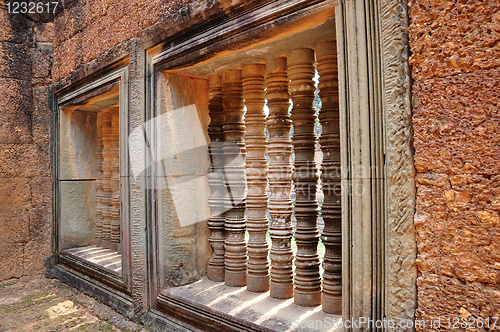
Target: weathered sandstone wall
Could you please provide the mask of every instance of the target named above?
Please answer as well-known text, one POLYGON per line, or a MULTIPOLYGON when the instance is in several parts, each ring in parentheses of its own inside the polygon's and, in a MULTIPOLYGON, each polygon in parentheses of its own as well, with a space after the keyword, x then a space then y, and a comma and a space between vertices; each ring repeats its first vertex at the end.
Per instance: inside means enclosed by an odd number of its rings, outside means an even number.
POLYGON ((48 86, 51 81, 52 50, 50 28, 41 22, 35 22, 38 18, 28 18, 23 15, 8 14, 6 10, 0 3, 0 229, 0 280, 43 272, 43 260, 50 252, 51 202, 51 179, 49 157, 49 144, 50 112, 48 106, 48 86))
POLYGON ((160 40, 164 34, 171 35, 186 28, 202 24, 209 18, 215 15, 230 16, 232 11, 242 6, 247 6, 253 2, 258 4, 258 0, 152 0, 139 0, 135 1, 123 0, 98 0, 94 1, 74 0, 63 1, 65 10, 54 19, 54 52, 53 81, 57 82, 82 65, 95 59, 100 55, 123 42, 135 38, 143 40, 160 40))
POLYGON ((460 1, 436 0, 412 0, 410 4, 410 38, 413 85, 413 119, 415 159, 417 174, 417 202, 415 219, 418 247, 417 265, 419 270, 417 319, 448 321, 451 317, 500 317, 500 84, 500 3, 496 1, 464 0, 460 1))
POLYGON ((135 38, 147 40, 152 36, 159 38, 164 34, 169 34, 204 21, 207 17, 226 11, 226 17, 234 8, 257 0, 186 1, 180 0, 131 1, 125 0, 61 0, 56 14, 8 14, 5 0, 0 0, 0 206, 0 280, 42 272, 44 258, 50 254, 51 228, 51 181, 49 135, 50 130, 49 85, 60 80, 82 66, 125 41, 135 38))

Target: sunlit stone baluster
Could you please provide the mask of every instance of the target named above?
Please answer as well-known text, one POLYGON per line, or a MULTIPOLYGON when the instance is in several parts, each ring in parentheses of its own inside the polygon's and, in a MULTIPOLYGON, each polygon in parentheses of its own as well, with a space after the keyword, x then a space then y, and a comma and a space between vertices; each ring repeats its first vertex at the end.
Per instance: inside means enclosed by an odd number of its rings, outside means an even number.
POLYGON ((269 115, 267 119, 267 127, 269 134, 268 144, 269 166, 268 176, 270 191, 269 211, 271 216, 269 231, 272 242, 270 253, 271 266, 270 277, 270 293, 271 297, 284 299, 293 297, 293 253, 291 247, 292 230, 291 217, 293 208, 290 196, 292 167, 289 161, 292 149, 292 143, 289 136, 291 125, 289 110, 289 100, 286 57, 270 58, 266 62, 266 69, 267 73, 265 81, 267 89, 266 94, 267 104, 269 108, 269 115))
POLYGON ((247 228, 249 235, 247 249, 248 253, 247 272, 247 290, 254 292, 264 292, 269 290, 269 273, 268 248, 266 237, 268 226, 268 220, 266 215, 267 203, 267 196, 266 192, 267 182, 266 140, 265 129, 266 116, 264 112, 265 99, 264 95, 265 89, 265 64, 250 64, 242 67, 243 87, 243 96, 245 100, 246 110, 245 119, 246 129, 245 142, 247 154, 246 158, 245 169, 248 190, 246 199, 247 209, 247 228))
POLYGON ((341 218, 341 171, 340 148, 339 107, 338 76, 336 48, 336 43, 332 41, 319 44, 316 48, 317 62, 317 68, 320 76, 319 81, 320 96, 322 101, 322 106, 319 117, 322 128, 322 134, 320 140, 323 153, 322 172, 321 178, 323 186, 324 200, 322 207, 322 215, 325 223, 325 227, 322 234, 322 240, 326 250, 323 262, 323 285, 322 308, 326 313, 342 314, 342 241, 341 218))
POLYGON ((313 106, 315 88, 313 78, 315 74, 314 63, 314 50, 304 48, 292 50, 287 53, 288 75, 290 82, 289 89, 293 103, 292 118, 294 130, 293 141, 295 160, 293 177, 296 195, 294 210, 297 221, 297 227, 294 235, 297 243, 297 251, 295 259, 294 301, 297 305, 306 306, 313 306, 321 304, 321 284, 319 256, 317 250, 319 235, 317 226, 318 206, 316 198, 316 193, 318 178, 318 174, 314 156, 316 139, 314 129, 316 116, 313 106))
POLYGON ((208 262, 207 275, 210 280, 220 282, 224 281, 225 259, 225 251, 224 247, 225 237, 225 193, 226 191, 222 171, 224 164, 222 146, 224 139, 223 126, 225 117, 223 112, 222 103, 222 84, 220 75, 211 75, 209 78, 209 113, 211 120, 208 129, 209 136, 211 141, 209 150, 211 162, 208 174, 208 180, 211 192, 209 197, 210 217, 208 221, 208 226, 211 232, 209 238, 209 242, 212 248, 212 252, 208 262))
POLYGON ((111 113, 108 111, 102 111, 102 115, 103 119, 102 124, 102 135, 103 147, 102 151, 103 161, 102 189, 103 191, 102 200, 103 204, 102 209, 103 224, 102 237, 102 246, 109 249, 111 246, 111 215, 112 211, 111 200, 112 196, 111 179, 112 168, 111 165, 112 160, 111 155, 112 145, 111 138, 111 113))
POLYGON ((97 130, 97 146, 98 148, 96 158, 96 246, 102 246, 103 219, 102 212, 103 204, 102 200, 103 196, 102 183, 103 161, 102 152, 103 148, 102 137, 102 112, 97 112, 97 120, 96 124, 97 130))
POLYGON ((246 227, 245 214, 245 193, 246 185, 244 169, 244 163, 245 145, 243 139, 245 132, 245 125, 243 120, 244 104, 242 93, 242 71, 238 69, 230 69, 222 72, 222 97, 225 120, 224 128, 225 140, 223 147, 225 177, 226 185, 229 195, 227 200, 225 226, 226 230, 225 249, 225 283, 229 286, 246 286, 246 268, 247 262, 245 232, 246 227))
POLYGON ((111 130, 111 134, 110 138, 111 142, 111 149, 110 153, 111 161, 111 192, 112 190, 111 203, 112 206, 111 211, 111 250, 118 252, 121 252, 120 243, 120 186, 119 179, 120 181, 119 166, 120 162, 119 157, 119 112, 118 108, 112 109, 111 130))

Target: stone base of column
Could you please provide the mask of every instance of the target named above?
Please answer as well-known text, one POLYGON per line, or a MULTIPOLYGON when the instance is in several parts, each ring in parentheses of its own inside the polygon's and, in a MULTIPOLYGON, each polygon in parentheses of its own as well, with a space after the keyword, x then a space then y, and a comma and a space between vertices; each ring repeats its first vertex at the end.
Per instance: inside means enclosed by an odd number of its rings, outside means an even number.
POLYGON ((322 297, 321 295, 321 291, 320 291, 313 293, 309 292, 305 293, 297 292, 299 291, 295 290, 294 301, 295 304, 301 306, 310 307, 319 305, 323 302, 321 302, 322 297))
POLYGON ((110 249, 111 248, 111 244, 110 240, 103 240, 102 243, 102 247, 106 249, 110 249))
POLYGON ((288 299, 294 297, 294 293, 293 284, 291 283, 285 283, 287 284, 280 283, 276 283, 271 281, 270 286, 270 296, 274 298, 281 299, 288 299))
POLYGON ((219 266, 215 267, 210 267, 207 272, 207 276, 209 280, 216 282, 221 282, 225 281, 225 267, 223 266, 219 266))
POLYGON ((340 315, 342 314, 342 298, 340 297, 333 297, 323 294, 322 299, 322 310, 326 313, 340 315))
POLYGON ((234 273, 230 271, 226 270, 225 272, 225 276, 224 280, 226 285, 230 287, 242 287, 247 285, 247 280, 246 271, 243 273, 240 272, 234 273))
POLYGON ((247 275, 247 290, 251 292, 265 292, 269 290, 270 276, 253 276, 247 275))

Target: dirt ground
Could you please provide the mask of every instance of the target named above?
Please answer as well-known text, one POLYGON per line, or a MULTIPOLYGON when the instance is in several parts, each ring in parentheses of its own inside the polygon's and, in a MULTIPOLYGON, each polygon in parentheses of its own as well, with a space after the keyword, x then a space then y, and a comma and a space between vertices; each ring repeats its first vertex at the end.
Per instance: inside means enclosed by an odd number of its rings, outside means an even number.
POLYGON ((37 276, 27 277, 0 282, 0 331, 20 331, 24 332, 31 331, 131 331, 143 332, 147 330, 124 317, 109 307, 90 297, 60 282, 56 279, 47 279, 41 275, 37 276))

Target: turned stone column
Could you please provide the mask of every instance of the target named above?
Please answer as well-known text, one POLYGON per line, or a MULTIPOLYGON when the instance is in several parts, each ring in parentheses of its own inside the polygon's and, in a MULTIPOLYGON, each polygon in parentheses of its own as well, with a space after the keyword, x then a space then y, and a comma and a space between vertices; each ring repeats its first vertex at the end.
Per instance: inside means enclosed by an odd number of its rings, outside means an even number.
POLYGON ((110 155, 111 159, 111 192, 112 190, 111 199, 111 233, 110 238, 111 244, 110 249, 117 252, 121 252, 120 243, 120 188, 119 179, 120 181, 119 166, 120 162, 119 157, 119 109, 115 107, 112 111, 111 120, 111 134, 110 138, 111 142, 111 151, 110 155))
POLYGON ((210 280, 220 282, 224 281, 225 259, 225 251, 224 247, 225 239, 225 194, 226 190, 222 171, 224 166, 222 145, 224 141, 223 125, 225 120, 222 103, 222 84, 220 75, 211 75, 209 78, 209 113, 211 120, 208 128, 208 132, 211 142, 209 148, 209 154, 211 162, 208 174, 208 180, 210 188, 210 194, 208 202, 210 209, 210 217, 208 221, 208 225, 210 232, 209 242, 212 248, 212 252, 208 262, 207 275, 210 280))
POLYGON ((321 279, 319 269, 319 256, 317 250, 319 235, 317 226, 318 208, 316 197, 318 174, 314 157, 316 139, 314 129, 316 116, 313 106, 315 88, 313 78, 315 74, 314 63, 314 50, 305 48, 292 50, 287 53, 288 75, 290 82, 289 88, 293 104, 292 119, 294 130, 293 141, 295 160, 293 177, 296 195, 296 199, 294 208, 297 224, 295 235, 297 246, 297 251, 295 259, 295 276, 294 280, 295 292, 294 301, 297 305, 306 306, 315 306, 321 304, 321 279))
POLYGON ((225 249, 225 285, 237 287, 246 285, 246 270, 247 262, 245 232, 246 228, 245 213, 245 193, 246 185, 243 158, 245 154, 245 145, 243 139, 245 132, 245 125, 243 120, 244 104, 242 93, 242 71, 238 69, 230 69, 222 72, 222 100, 225 117, 224 131, 225 141, 223 145, 225 181, 229 196, 226 202, 226 213, 225 226, 226 230, 225 249))
POLYGON ((97 112, 97 119, 96 123, 97 129, 97 143, 96 170, 96 246, 102 246, 103 226, 103 217, 102 213, 103 205, 103 191, 102 187, 103 167, 103 161, 102 152, 103 148, 102 135, 102 112, 97 112))
POLYGON ((103 222, 102 231, 102 247, 109 249, 111 246, 111 226, 112 204, 111 206, 112 196, 111 180, 112 170, 112 161, 111 122, 111 113, 108 111, 102 111, 102 139, 103 145, 102 154, 103 160, 102 191, 103 189, 102 200, 103 204, 102 209, 102 218, 103 222))
POLYGON ((247 154, 246 158, 245 169, 248 190, 246 200, 248 217, 247 218, 247 228, 249 235, 249 239, 247 247, 248 254, 247 273, 247 290, 254 292, 264 292, 269 290, 269 273, 268 248, 266 237, 268 226, 268 221, 266 213, 267 205, 267 196, 266 192, 267 182, 267 161, 265 156, 266 148, 266 137, 265 133, 266 117, 264 111, 265 99, 264 95, 265 85, 265 64, 250 64, 242 67, 243 87, 243 95, 247 109, 245 116, 246 131, 245 142, 247 154))
POLYGON ((291 127, 291 122, 288 110, 289 106, 289 100, 287 70, 287 62, 285 57, 267 59, 266 68, 267 73, 265 82, 267 87, 266 96, 269 113, 267 120, 267 127, 269 134, 268 144, 269 166, 269 172, 268 177, 271 194, 269 204, 269 208, 271 217, 269 231, 272 242, 270 253, 271 266, 270 297, 284 299, 293 297, 293 270, 292 266, 293 254, 291 247, 292 231, 291 217, 293 208, 290 196, 292 167, 289 160, 292 150, 292 143, 289 135, 291 127))
POLYGON ((322 308, 324 312, 335 314, 342 314, 342 254, 341 205, 341 175, 339 109, 338 73, 337 64, 336 45, 335 41, 318 44, 316 48, 317 68, 320 76, 319 85, 322 106, 319 117, 322 128, 322 133, 320 141, 323 154, 322 171, 321 177, 323 186, 324 200, 322 207, 322 215, 325 223, 325 227, 322 234, 322 240, 326 250, 323 262, 323 285, 322 308))

